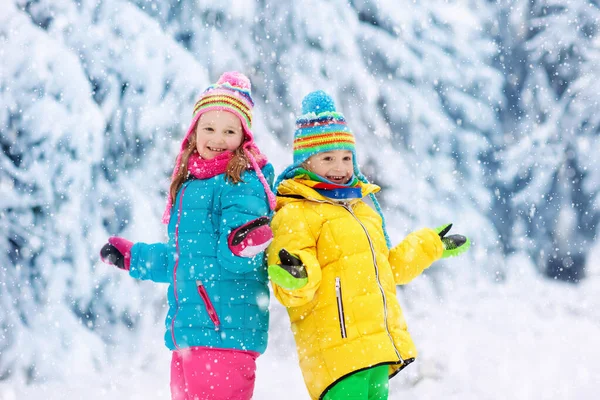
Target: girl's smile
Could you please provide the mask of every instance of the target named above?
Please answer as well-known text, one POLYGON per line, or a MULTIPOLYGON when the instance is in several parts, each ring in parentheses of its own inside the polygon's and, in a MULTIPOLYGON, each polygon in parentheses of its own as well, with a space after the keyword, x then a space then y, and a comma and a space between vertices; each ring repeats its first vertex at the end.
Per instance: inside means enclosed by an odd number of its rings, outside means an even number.
POLYGON ((235 151, 242 143, 244 134, 241 122, 237 116, 227 111, 214 110, 206 112, 200 116, 196 130, 196 148, 200 156, 205 159, 210 160, 227 151, 235 151))

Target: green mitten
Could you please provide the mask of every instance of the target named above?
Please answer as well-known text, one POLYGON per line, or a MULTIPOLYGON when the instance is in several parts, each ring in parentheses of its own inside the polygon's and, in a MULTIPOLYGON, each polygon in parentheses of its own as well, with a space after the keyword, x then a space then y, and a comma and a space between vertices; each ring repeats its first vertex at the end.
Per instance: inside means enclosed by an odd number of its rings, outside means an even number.
POLYGON ((293 290, 301 288, 308 282, 308 275, 305 267, 300 259, 292 255, 286 249, 281 249, 279 253, 281 264, 268 265, 268 273, 271 280, 273 282, 284 289, 293 290))
POLYGON ((457 234, 446 236, 446 235, 452 227, 452 223, 446 224, 434 229, 439 235, 442 241, 444 249, 443 251, 442 258, 445 258, 459 255, 465 252, 470 246, 470 240, 466 237, 462 235, 457 234))

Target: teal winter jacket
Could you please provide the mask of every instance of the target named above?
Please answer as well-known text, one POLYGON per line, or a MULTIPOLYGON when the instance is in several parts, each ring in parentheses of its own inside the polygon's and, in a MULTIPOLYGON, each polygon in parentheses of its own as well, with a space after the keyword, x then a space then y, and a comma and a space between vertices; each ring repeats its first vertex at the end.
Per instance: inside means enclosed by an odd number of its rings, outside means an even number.
MULTIPOLYGON (((262 216, 272 216, 264 189, 255 172, 249 169, 242 177, 244 182, 236 184, 229 182, 223 174, 204 180, 192 179, 185 182, 179 190, 172 209, 168 230, 169 242, 152 244, 137 243, 132 247, 130 273, 133 278, 168 283, 168 300, 169 308, 166 320, 165 344, 169 349, 174 350, 197 346, 246 350, 264 353, 267 344, 269 292, 267 284, 267 272, 262 252, 252 258, 244 258, 233 255, 228 246, 228 236, 233 229, 262 216)), ((262 170, 268 182, 272 184, 274 172, 272 165, 268 164, 262 170)))

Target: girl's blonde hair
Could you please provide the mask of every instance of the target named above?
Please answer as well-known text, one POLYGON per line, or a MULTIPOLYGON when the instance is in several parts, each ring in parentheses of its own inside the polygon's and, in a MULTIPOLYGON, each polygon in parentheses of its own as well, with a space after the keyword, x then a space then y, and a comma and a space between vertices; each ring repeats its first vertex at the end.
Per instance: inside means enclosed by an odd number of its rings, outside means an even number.
MULTIPOLYGON (((245 170, 251 167, 250 161, 244 151, 243 146, 248 140, 244 133, 244 139, 238 148, 233 151, 233 156, 227 165, 225 174, 227 179, 231 182, 235 184, 243 182, 242 175, 245 170)), ((197 151, 196 146, 196 139, 195 128, 194 130, 194 134, 190 135, 187 148, 182 151, 181 158, 181 164, 179 167, 178 173, 173 177, 169 191, 174 204, 178 191, 181 187, 188 177, 188 162, 191 155, 197 151)), ((250 149, 251 154, 256 158, 258 155, 250 149)))

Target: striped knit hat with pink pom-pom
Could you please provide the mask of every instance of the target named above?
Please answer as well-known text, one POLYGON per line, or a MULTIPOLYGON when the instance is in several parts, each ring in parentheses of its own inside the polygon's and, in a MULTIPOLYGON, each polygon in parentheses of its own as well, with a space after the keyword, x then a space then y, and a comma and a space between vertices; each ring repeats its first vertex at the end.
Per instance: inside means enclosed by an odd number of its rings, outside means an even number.
MULTIPOLYGON (((252 124, 252 111, 254 104, 251 95, 251 86, 250 81, 243 73, 235 72, 224 72, 217 82, 206 89, 194 106, 193 118, 181 145, 181 150, 178 156, 172 177, 176 176, 180 168, 182 153, 189 145, 189 137, 194 134, 197 123, 201 115, 209 111, 217 110, 226 111, 234 114, 240 119, 245 136, 243 147, 244 152, 252 165, 265 189, 271 209, 275 208, 275 197, 259 166, 258 162, 266 160, 266 156, 261 153, 254 141, 254 137, 251 130, 252 124), (257 162, 253 152, 259 158, 257 162)), ((168 224, 173 200, 169 194, 167 206, 162 219, 163 223, 168 224)))

